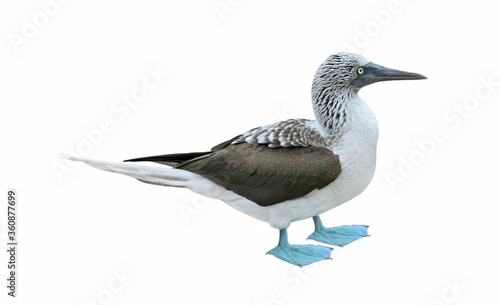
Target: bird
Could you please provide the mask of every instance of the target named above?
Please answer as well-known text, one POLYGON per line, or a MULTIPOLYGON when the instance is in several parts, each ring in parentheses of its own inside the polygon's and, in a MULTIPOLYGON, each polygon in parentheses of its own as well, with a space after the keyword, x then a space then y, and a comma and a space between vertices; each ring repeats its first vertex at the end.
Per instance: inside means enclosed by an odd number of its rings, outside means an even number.
POLYGON ((348 225, 326 228, 320 219, 320 215, 354 198, 365 190, 374 176, 379 129, 377 120, 372 109, 357 95, 361 88, 380 81, 427 79, 424 75, 387 68, 374 63, 359 54, 340 52, 328 56, 317 69, 312 81, 311 98, 315 119, 290 119, 251 129, 215 146, 209 151, 160 155, 129 159, 122 162, 107 162, 72 156, 63 156, 71 160, 83 162, 98 169, 126 175, 143 182, 162 186, 186 188, 196 193, 221 200, 230 206, 279 230, 279 238, 277 246, 266 252, 286 262, 300 267, 331 258, 332 245, 342 247, 367 235, 368 225, 348 225), (312 218, 315 231, 307 238, 328 245, 306 244, 289 244, 287 229, 293 221, 312 218), (155 162, 163 166, 152 166, 136 162, 155 162))

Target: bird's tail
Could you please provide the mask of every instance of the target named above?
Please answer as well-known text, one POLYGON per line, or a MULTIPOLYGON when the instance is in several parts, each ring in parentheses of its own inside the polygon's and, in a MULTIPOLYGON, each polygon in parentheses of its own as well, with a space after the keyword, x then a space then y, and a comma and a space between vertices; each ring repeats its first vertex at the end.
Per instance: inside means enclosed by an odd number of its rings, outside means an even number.
POLYGON ((188 181, 194 178, 194 174, 184 170, 164 167, 149 166, 132 163, 110 162, 89 159, 64 155, 60 155, 58 156, 69 160, 82 162, 88 165, 101 170, 122 174, 132 177, 140 181, 157 185, 177 187, 185 187, 188 181))

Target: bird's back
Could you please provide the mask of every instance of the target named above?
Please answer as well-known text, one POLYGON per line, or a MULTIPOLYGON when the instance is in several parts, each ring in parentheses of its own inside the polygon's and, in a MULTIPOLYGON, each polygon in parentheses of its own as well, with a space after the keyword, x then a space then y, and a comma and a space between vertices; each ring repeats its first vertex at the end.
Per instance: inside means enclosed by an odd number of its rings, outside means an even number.
POLYGON ((341 171, 339 157, 323 146, 317 146, 313 140, 319 138, 315 130, 310 128, 311 121, 302 120, 289 120, 253 129, 239 136, 215 146, 211 151, 179 154, 170 154, 132 159, 127 161, 152 161, 195 173, 251 201, 260 206, 269 206, 301 197, 316 189, 320 189, 328 185, 335 180, 341 171))

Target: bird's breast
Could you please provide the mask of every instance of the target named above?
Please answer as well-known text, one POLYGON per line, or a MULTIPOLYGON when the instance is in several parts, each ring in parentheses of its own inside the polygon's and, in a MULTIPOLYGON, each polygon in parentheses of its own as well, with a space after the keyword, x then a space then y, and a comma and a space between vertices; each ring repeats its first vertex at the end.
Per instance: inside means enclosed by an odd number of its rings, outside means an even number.
POLYGON ((378 125, 372 110, 367 107, 363 110, 363 114, 359 116, 359 120, 354 122, 335 145, 333 151, 339 156, 341 167, 341 173, 338 178, 338 183, 337 188, 341 189, 342 195, 338 194, 337 196, 342 198, 344 202, 353 198, 361 193, 368 186, 372 179, 375 171, 376 163, 376 155, 378 136, 378 125))

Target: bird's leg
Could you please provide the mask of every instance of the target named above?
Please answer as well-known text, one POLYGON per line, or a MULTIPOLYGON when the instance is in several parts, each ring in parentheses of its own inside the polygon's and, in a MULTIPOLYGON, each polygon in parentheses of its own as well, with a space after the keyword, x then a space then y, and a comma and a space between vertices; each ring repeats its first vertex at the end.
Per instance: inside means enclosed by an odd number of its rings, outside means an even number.
POLYGON ((324 243, 336 246, 344 246, 360 238, 367 236, 367 230, 368 226, 362 225, 347 225, 329 228, 324 227, 319 216, 314 216, 313 219, 315 226, 315 230, 308 238, 324 243))
POLYGON ((287 229, 280 229, 280 236, 278 245, 274 248, 267 252, 267 254, 271 254, 278 258, 287 262, 294 265, 301 267, 321 260, 330 259, 330 254, 333 249, 332 248, 318 245, 290 245, 288 242, 287 233, 287 229))

